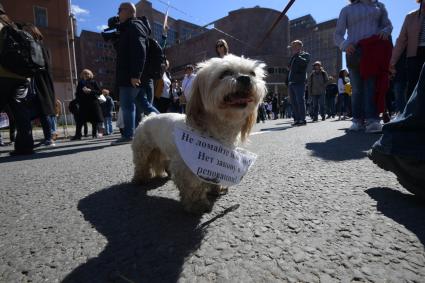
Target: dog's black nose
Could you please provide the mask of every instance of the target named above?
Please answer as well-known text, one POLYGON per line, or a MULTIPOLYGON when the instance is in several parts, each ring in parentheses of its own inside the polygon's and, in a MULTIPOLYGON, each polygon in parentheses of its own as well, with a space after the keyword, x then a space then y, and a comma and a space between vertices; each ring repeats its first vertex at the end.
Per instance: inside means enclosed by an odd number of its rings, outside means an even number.
POLYGON ((249 76, 241 75, 243 76, 239 76, 237 79, 237 82, 243 85, 244 86, 249 86, 251 82, 251 78, 249 76))

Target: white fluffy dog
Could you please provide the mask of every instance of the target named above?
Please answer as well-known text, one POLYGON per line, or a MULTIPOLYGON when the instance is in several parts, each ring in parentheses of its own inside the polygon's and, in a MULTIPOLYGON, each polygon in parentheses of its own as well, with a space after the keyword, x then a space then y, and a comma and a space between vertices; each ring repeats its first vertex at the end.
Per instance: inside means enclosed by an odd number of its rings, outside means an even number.
POLYGON ((199 64, 197 75, 194 81, 189 101, 186 110, 186 115, 171 113, 150 116, 140 124, 136 131, 132 146, 135 169, 133 182, 143 184, 155 177, 165 177, 167 173, 172 179, 180 192, 181 201, 186 211, 197 214, 211 211, 215 198, 222 187, 201 181, 185 164, 174 142, 173 133, 175 126, 187 125, 203 135, 212 137, 226 146, 232 147, 240 141, 245 141, 256 121, 258 105, 266 93, 264 63, 231 55, 227 55, 223 58, 214 58, 199 64))

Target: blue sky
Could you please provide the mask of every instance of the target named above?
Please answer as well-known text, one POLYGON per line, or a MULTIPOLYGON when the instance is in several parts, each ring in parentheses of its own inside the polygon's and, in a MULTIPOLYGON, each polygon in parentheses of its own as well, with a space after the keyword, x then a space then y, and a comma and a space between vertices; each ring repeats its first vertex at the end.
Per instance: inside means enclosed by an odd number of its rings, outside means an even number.
MULTIPOLYGON (((182 19, 200 25, 204 25, 227 15, 229 11, 235 10, 243 7, 247 8, 257 6, 272 8, 281 11, 288 1, 286 0, 269 0, 265 1, 251 0, 152 0, 150 1, 155 9, 165 12, 167 7, 166 2, 170 1, 170 5, 174 7, 170 9, 170 16, 177 19, 182 19)), ((116 14, 119 4, 124 1, 116 0, 101 1, 95 0, 71 0, 73 8, 78 20, 78 31, 84 29, 94 31, 99 31, 106 23, 108 18, 116 14)), ((349 2, 346 0, 297 0, 287 15, 292 19, 308 14, 310 14, 319 22, 338 17, 340 10, 349 2)), ((381 0, 386 6, 388 10, 390 18, 394 26, 393 37, 397 38, 405 16, 408 12, 418 8, 418 4, 413 0, 381 0)))

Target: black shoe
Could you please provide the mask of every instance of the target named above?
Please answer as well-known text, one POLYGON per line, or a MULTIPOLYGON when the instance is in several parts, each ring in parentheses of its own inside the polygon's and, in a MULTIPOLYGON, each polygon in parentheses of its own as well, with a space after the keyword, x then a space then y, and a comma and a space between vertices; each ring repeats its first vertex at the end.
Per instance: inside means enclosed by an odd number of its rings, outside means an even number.
POLYGON ((322 121, 325 121, 326 119, 326 117, 324 116, 322 116, 322 121))
POLYGON ((78 140, 81 140, 83 138, 80 136, 75 136, 70 139, 72 141, 78 140))
POLYGON ((381 168, 387 171, 390 171, 396 175, 399 182, 402 186, 412 193, 424 199, 425 201, 425 176, 423 172, 425 172, 425 161, 421 160, 417 160, 409 158, 405 158, 393 155, 385 154, 373 148, 368 151, 368 157, 377 165, 381 168))
POLYGON ((306 120, 302 120, 304 121, 299 121, 299 126, 303 126, 307 125, 307 124, 306 120))
POLYGON ((118 139, 112 142, 111 141, 111 146, 115 146, 120 145, 127 144, 131 143, 133 139, 132 138, 128 138, 122 137, 118 139))
POLYGON ((9 153, 10 156, 16 156, 31 155, 35 153, 34 150, 30 149, 32 150, 15 150, 9 153))
POLYGON ((295 122, 290 125, 292 126, 298 126, 300 122, 299 121, 295 121, 295 122))

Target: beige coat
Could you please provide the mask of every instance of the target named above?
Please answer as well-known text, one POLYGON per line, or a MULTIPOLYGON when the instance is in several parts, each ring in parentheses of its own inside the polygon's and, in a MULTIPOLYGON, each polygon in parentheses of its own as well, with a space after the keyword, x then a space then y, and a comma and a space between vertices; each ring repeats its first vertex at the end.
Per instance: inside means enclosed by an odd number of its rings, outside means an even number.
POLYGON ((395 65, 400 58, 405 49, 407 58, 411 57, 415 57, 417 54, 417 50, 419 42, 419 35, 421 31, 422 22, 424 19, 424 11, 419 18, 419 10, 415 11, 411 12, 406 16, 399 36, 397 39, 396 44, 393 50, 391 59, 390 64, 395 65))

